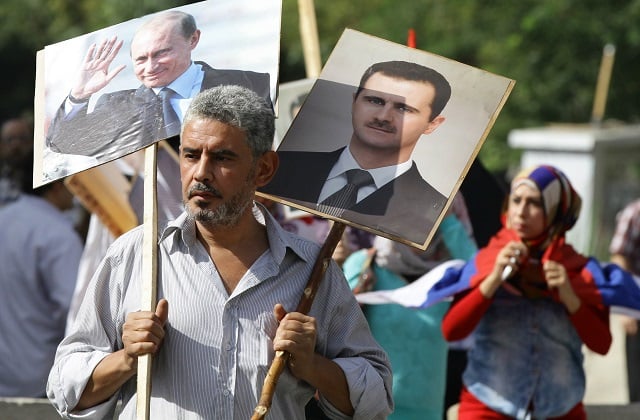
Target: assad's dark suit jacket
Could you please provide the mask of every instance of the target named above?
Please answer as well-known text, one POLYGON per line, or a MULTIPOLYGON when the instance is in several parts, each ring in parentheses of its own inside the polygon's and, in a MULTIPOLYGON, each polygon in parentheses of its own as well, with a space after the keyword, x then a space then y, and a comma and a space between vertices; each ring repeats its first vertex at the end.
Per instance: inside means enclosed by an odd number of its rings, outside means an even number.
MULTIPOLYGON (((86 107, 71 118, 64 118, 64 102, 59 109, 47 134, 47 145, 55 152, 96 157, 101 162, 130 153, 152 143, 157 140, 178 135, 180 131, 180 125, 163 128, 162 107, 152 89, 142 86, 137 89, 124 90, 102 95, 97 101, 93 111, 88 114, 86 107)), ((215 69, 203 62, 195 62, 201 65, 204 72, 202 90, 224 84, 237 84, 251 89, 270 102, 269 74, 238 70, 223 70, 215 69)))
MULTIPOLYGON (((411 169, 385 185, 343 213, 339 218, 420 244, 424 243, 447 202, 447 198, 439 192, 422 178, 414 162, 411 169)), ((298 203, 313 209, 318 209, 318 199, 324 183, 331 169, 339 157, 344 148, 331 152, 278 152, 280 165, 273 180, 259 191, 281 197, 288 201, 298 203)))

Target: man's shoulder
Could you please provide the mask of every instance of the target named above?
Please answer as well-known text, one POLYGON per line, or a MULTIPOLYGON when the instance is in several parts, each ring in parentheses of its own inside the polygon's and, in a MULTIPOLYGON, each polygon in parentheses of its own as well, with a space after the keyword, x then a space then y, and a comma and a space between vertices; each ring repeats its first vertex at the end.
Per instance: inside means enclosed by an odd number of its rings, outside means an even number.
POLYGON ((139 252, 135 250, 140 250, 143 244, 143 236, 144 234, 143 225, 139 225, 117 237, 112 244, 108 247, 107 255, 118 259, 127 254, 133 255, 139 252))
POLYGON ((228 82, 240 82, 248 80, 255 82, 269 83, 269 74, 267 73, 236 69, 223 69, 215 68, 202 61, 197 61, 194 63, 201 65, 202 69, 205 74, 205 82, 208 80, 216 80, 223 79, 228 82))
POLYGON ((279 164, 279 168, 276 174, 276 178, 284 177, 289 178, 292 176, 303 176, 307 178, 315 178, 321 175, 324 176, 326 172, 330 169, 337 160, 342 150, 342 149, 330 152, 306 151, 278 151, 279 164))
POLYGON ((445 201, 446 199, 445 195, 440 192, 432 185, 423 178, 414 162, 411 169, 398 177, 395 181, 397 187, 401 186, 410 192, 419 192, 428 194, 424 197, 432 201, 434 197, 438 197, 445 201))
POLYGON ((342 151, 344 150, 344 147, 339 149, 331 151, 320 151, 298 150, 288 150, 282 151, 278 150, 277 152, 280 159, 295 162, 300 162, 300 160, 308 160, 306 159, 317 160, 331 159, 333 158, 337 159, 342 151))

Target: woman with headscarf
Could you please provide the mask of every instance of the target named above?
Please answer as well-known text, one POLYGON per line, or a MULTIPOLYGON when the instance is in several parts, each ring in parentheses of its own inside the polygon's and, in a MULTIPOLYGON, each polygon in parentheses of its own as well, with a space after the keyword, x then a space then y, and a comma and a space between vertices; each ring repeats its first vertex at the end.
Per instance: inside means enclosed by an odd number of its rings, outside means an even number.
POLYGON ((503 227, 475 257, 468 271, 470 290, 456 296, 442 323, 443 334, 447 340, 459 340, 474 331, 474 345, 468 356, 468 363, 463 376, 464 385, 460 400, 458 419, 587 419, 582 402, 585 391, 585 375, 583 366, 582 343, 598 354, 607 354, 612 338, 609 328, 609 311, 595 287, 589 259, 579 254, 565 242, 565 232, 574 225, 579 214, 581 200, 564 174, 556 168, 549 166, 538 166, 522 171, 513 179, 503 218, 503 227))

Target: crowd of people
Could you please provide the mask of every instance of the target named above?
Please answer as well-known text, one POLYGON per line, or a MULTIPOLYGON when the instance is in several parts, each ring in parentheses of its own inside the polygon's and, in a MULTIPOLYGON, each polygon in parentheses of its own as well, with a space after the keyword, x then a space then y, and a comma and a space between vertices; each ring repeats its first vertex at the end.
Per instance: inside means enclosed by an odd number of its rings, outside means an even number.
MULTIPOLYGON (((111 418, 117 409, 121 418, 135 418, 137 359, 142 355, 153 354, 151 412, 162 412, 166 418, 250 418, 257 404, 271 362, 278 351, 288 355, 269 410, 272 418, 444 419, 450 406, 459 403, 458 419, 534 418, 585 419, 582 346, 605 355, 612 342, 607 304, 593 296, 593 276, 608 276, 566 243, 565 233, 574 225, 580 213, 581 199, 561 169, 543 165, 524 169, 511 180, 501 216, 502 226, 481 242, 471 220, 483 220, 469 210, 462 192, 454 196, 426 251, 349 226, 337 246, 308 314, 296 308, 332 222, 315 215, 289 218, 283 205, 255 194, 275 177, 280 163, 273 147, 275 114, 267 89, 221 83, 208 89, 203 78, 181 99, 178 162, 166 154, 158 162, 163 183, 158 248, 158 303, 153 311, 140 311, 143 230, 140 225, 117 238, 109 236, 93 215, 88 233, 78 226, 73 196, 61 179, 33 189, 33 122, 21 117, 3 122, 0 150, 0 322, 0 397, 48 397, 58 412, 68 418, 111 418), (395 305, 358 305, 355 294, 400 288, 415 281, 441 263, 453 259, 467 261, 456 279, 469 284, 451 299, 420 310, 395 305)), ((634 202, 621 212, 611 247, 611 262, 639 275, 640 203, 634 202)), ((200 36, 194 26, 186 32, 155 23, 141 31, 172 29, 162 41, 186 46, 185 54, 158 60, 169 66, 175 59, 198 74, 203 67, 191 67, 190 46, 200 36)), ((630 401, 638 401, 638 322, 627 319, 630 401)), ((73 90, 59 111, 85 105, 84 98, 98 91, 73 90)), ((140 190, 133 187, 129 205, 140 212, 140 190)), ((155 58, 152 38, 144 51, 155 58)), ((171 22, 182 22, 183 15, 169 14, 171 22)), ((393 82, 404 78, 382 73, 393 82)))
MULTIPOLYGON (((310 244, 321 243, 329 230, 329 221, 315 216, 287 220, 280 204, 254 196, 256 187, 268 182, 277 166, 271 151, 273 116, 270 106, 248 89, 223 87, 201 96, 186 115, 182 135, 182 197, 186 211, 162 233, 160 252, 161 299, 155 312, 137 312, 139 289, 131 280, 140 274, 140 228, 119 237, 98 268, 72 326, 66 323, 84 244, 66 211, 73 207, 72 195, 60 180, 33 190, 25 161, 32 159, 29 121, 11 119, 3 125, 2 150, 3 185, 12 185, 0 211, 2 229, 0 277, 4 291, 0 322, 6 338, 0 346, 1 396, 49 397, 62 415, 104 415, 114 410, 116 399, 123 398, 123 414, 134 412, 136 356, 156 353, 154 392, 167 396, 156 400, 155 409, 179 413, 186 409, 210 416, 251 415, 272 352, 284 349, 292 354, 271 410, 300 419, 306 404, 307 418, 351 416, 358 418, 446 418, 445 390, 455 377, 446 373, 450 344, 474 335, 460 386, 458 418, 518 418, 528 415, 567 419, 584 418, 585 375, 581 355, 582 345, 605 355, 611 343, 608 308, 585 292, 587 260, 565 243, 565 232, 573 226, 580 211, 580 198, 565 175, 557 168, 541 166, 524 170, 512 180, 500 231, 478 252, 464 198, 458 194, 426 252, 356 229, 347 230, 337 250, 319 301, 310 314, 292 313, 315 254, 310 244), (475 263, 472 288, 447 301, 419 311, 392 305, 359 306, 344 292, 399 288, 428 272, 440 262, 458 258, 475 263), (254 104, 238 121, 218 119, 222 112, 212 110, 213 105, 239 108, 237 97, 254 104), (211 186, 216 167, 229 161, 241 172, 211 186), (221 348, 216 363, 205 369, 209 345, 221 348), (265 341, 246 342, 245 331, 258 331, 265 341), (213 382, 219 392, 201 391, 200 382, 213 382), (207 327, 192 319, 221 319, 207 327), (268 310, 266 296, 273 296, 278 304, 268 310), (243 325, 243 319, 261 320, 255 326, 243 325), (208 289, 210 275, 219 286, 208 289), (193 363, 202 364, 194 378, 193 363), (23 135, 14 134, 17 126, 25 129, 23 135), (267 355, 255 350, 271 346, 267 355), (187 286, 177 278, 192 278, 187 286), (289 246, 298 257, 287 256, 289 246), (224 205, 212 204, 224 196, 224 205), (17 152, 16 142, 27 150, 17 152), (176 394, 176 380, 183 391, 176 394), (229 350, 250 346, 237 353, 229 350), (305 402, 315 403, 313 412, 305 402), (200 240, 204 247, 192 248, 200 240)), ((636 201, 621 212, 611 246, 612 260, 632 272, 637 250, 638 208, 636 201)), ((630 400, 635 401, 635 376, 629 371, 630 400)), ((638 330, 629 328, 629 342, 638 330)))

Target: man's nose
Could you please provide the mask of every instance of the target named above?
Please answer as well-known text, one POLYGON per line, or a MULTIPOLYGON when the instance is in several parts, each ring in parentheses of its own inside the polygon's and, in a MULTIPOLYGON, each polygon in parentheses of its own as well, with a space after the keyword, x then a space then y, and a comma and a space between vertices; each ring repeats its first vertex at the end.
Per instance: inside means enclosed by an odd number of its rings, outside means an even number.
POLYGON ((158 63, 158 60, 154 58, 149 58, 146 63, 146 67, 145 71, 148 73, 154 72, 157 67, 158 63))
POLYGON ((207 158, 201 158, 197 164, 194 173, 194 178, 198 181, 204 182, 205 181, 210 181, 212 178, 212 172, 210 169, 207 158))
POLYGON ((376 118, 381 121, 390 122, 394 120, 393 107, 389 104, 385 104, 385 105, 381 107, 380 106, 378 110, 377 109, 376 118))

